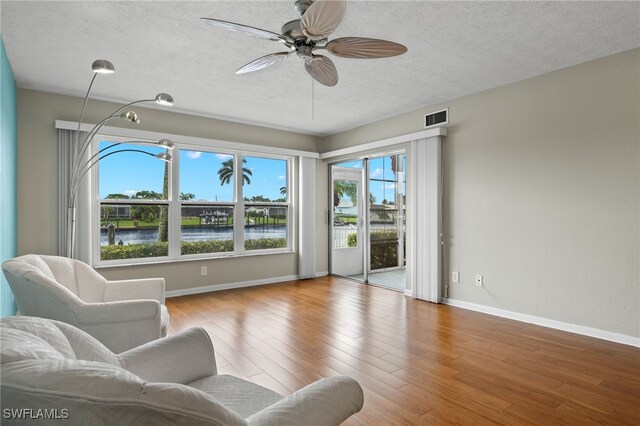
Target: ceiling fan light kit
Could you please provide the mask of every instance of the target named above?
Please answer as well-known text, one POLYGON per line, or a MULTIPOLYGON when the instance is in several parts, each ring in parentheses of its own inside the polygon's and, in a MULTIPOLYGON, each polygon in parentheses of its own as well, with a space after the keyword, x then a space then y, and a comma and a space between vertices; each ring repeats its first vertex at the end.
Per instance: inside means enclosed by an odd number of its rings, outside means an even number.
POLYGON ((313 79, 326 86, 335 86, 338 81, 337 70, 332 60, 326 56, 315 53, 319 50, 325 50, 338 57, 357 59, 385 58, 400 55, 406 52, 407 48, 400 44, 384 40, 359 37, 344 37, 329 41, 328 37, 333 33, 343 19, 346 9, 346 0, 296 0, 295 9, 301 14, 301 18, 286 22, 281 29, 281 34, 241 24, 210 18, 200 18, 206 23, 215 27, 247 34, 260 38, 283 43, 290 51, 269 54, 250 62, 237 70, 235 74, 243 74, 264 69, 294 54, 305 62, 305 69, 313 79))

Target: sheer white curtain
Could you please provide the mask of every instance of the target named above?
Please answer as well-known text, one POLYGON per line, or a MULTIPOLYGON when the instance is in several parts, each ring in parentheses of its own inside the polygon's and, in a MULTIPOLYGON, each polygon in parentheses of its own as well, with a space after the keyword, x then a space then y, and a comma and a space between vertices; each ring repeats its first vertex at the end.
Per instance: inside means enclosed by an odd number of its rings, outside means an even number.
MULTIPOLYGON (((69 218, 70 213, 69 204, 70 195, 71 168, 73 159, 87 135, 86 131, 80 133, 77 139, 75 130, 58 129, 59 185, 59 240, 58 251, 61 256, 72 257, 90 264, 92 260, 90 238, 90 225, 91 195, 89 173, 84 177, 79 187, 76 199, 76 221, 74 254, 70 252, 69 239, 71 222, 69 218)), ((89 159, 90 154, 89 149, 84 156, 83 162, 89 159)))
POLYGON ((409 232, 407 238, 408 258, 412 260, 406 269, 409 275, 409 282, 413 284, 412 297, 436 303, 440 303, 442 299, 442 255, 441 234, 442 220, 441 216, 442 174, 442 136, 436 136, 423 139, 412 141, 409 158, 408 183, 411 187, 411 192, 408 197, 408 208, 409 214, 407 218, 409 232))
POLYGON ((299 277, 302 279, 315 277, 316 271, 316 161, 314 158, 300 156, 298 161, 299 165, 299 190, 297 204, 299 213, 299 277))

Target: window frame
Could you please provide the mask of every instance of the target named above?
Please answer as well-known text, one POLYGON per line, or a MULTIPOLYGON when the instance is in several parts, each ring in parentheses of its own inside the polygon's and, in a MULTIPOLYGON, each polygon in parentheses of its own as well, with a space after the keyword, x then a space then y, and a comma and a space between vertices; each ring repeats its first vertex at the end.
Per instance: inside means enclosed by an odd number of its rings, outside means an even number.
MULTIPOLYGON (((91 171, 91 228, 90 237, 93 253, 94 265, 99 267, 162 263, 210 259, 288 253, 294 253, 296 249, 296 232, 298 208, 295 202, 295 170, 296 164, 294 155, 271 154, 238 149, 234 150, 215 145, 202 146, 174 141, 175 147, 172 152, 172 160, 169 167, 168 190, 167 200, 137 200, 133 203, 129 200, 99 199, 99 163, 91 171), (100 220, 101 206, 107 204, 140 204, 167 205, 169 217, 168 246, 168 256, 111 260, 101 260, 100 255, 100 220), (233 155, 234 159, 233 201, 180 201, 180 154, 181 150, 198 151, 205 153, 233 155), (188 205, 233 207, 234 216, 234 250, 226 252, 181 255, 181 208, 188 205), (287 193, 285 202, 244 202, 242 173, 237 173, 244 157, 248 157, 283 160, 286 162, 286 181, 287 193), (244 214, 245 206, 264 205, 287 208, 286 247, 270 249, 246 250, 244 246, 244 214)), ((93 137, 91 149, 93 154, 97 153, 99 141, 105 139, 121 142, 129 141, 129 139, 101 134, 93 137)), ((134 142, 143 145, 147 142, 151 146, 155 145, 154 141, 141 139, 134 142)))

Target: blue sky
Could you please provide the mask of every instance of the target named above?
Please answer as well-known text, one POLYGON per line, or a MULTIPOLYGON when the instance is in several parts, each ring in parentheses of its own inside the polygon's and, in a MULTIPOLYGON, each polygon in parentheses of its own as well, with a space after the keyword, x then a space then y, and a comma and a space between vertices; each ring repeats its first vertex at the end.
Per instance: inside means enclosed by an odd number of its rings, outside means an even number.
MULTIPOLYGON (((150 156, 138 153, 125 152, 112 155, 99 163, 100 183, 99 193, 101 198, 105 198, 108 194, 119 193, 130 195, 142 190, 149 190, 161 193, 164 168, 165 163, 150 156)), ((221 185, 217 172, 230 155, 186 150, 179 150, 180 170, 180 192, 195 193, 195 200, 220 201, 232 201, 233 193, 232 184, 221 185)), ((280 188, 286 186, 286 160, 251 157, 244 157, 247 161, 243 166, 252 171, 251 184, 243 186, 244 196, 250 198, 258 195, 262 195, 273 200, 284 197, 280 194, 280 188)), ((370 189, 375 198, 375 203, 381 203, 384 199, 394 201, 394 183, 378 181, 382 179, 390 181, 394 180, 390 156, 370 158, 370 189)), ((111 149, 140 149, 155 154, 164 150, 148 145, 123 144, 111 149)), ((352 161, 339 164, 344 167, 362 168, 362 161, 352 161)), ((112 142, 101 141, 99 146, 101 150, 112 142)))
MULTIPOLYGON (((369 161, 370 179, 370 192, 375 196, 375 203, 379 204, 385 199, 388 201, 394 201, 395 183, 391 182, 395 180, 395 176, 392 170, 391 163, 391 159, 388 155, 384 157, 372 158, 369 161), (380 180, 385 180, 384 182, 380 180)), ((360 159, 356 161, 348 161, 343 163, 337 164, 337 166, 361 169, 363 167, 363 163, 360 159)))
MULTIPOLYGON (((141 190, 149 190, 161 193, 164 168, 165 163, 152 157, 140 153, 122 152, 106 158, 99 163, 99 196, 104 199, 108 194, 118 193, 132 195, 141 190)), ((231 184, 221 185, 217 172, 222 167, 222 162, 233 157, 226 154, 218 154, 207 152, 180 150, 179 154, 180 168, 180 192, 195 193, 195 200, 220 201, 232 201, 233 191, 231 184)), ((286 186, 287 165, 285 160, 250 157, 245 157, 247 161, 243 166, 252 172, 251 183, 244 186, 244 197, 250 197, 261 195, 273 200, 284 197, 280 194, 280 188, 286 186)), ((159 153, 162 149, 146 145, 120 145, 111 149, 140 149, 154 154, 159 153)), ((101 149, 110 144, 101 140, 99 147, 101 149)), ((173 155, 178 154, 175 149, 173 155)))

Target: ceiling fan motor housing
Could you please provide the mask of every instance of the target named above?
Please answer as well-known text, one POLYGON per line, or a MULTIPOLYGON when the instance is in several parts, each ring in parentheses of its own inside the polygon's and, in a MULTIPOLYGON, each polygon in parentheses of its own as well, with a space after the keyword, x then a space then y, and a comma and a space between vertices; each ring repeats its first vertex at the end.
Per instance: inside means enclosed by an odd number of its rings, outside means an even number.
POLYGON ((306 40, 306 37, 302 31, 300 23, 300 19, 296 19, 288 22, 283 25, 281 29, 282 36, 290 43, 294 43, 297 41, 302 41, 306 40))
POLYGON ((296 47, 295 45, 297 56, 301 59, 307 61, 311 59, 313 56, 313 45, 301 44, 296 44, 296 47))

